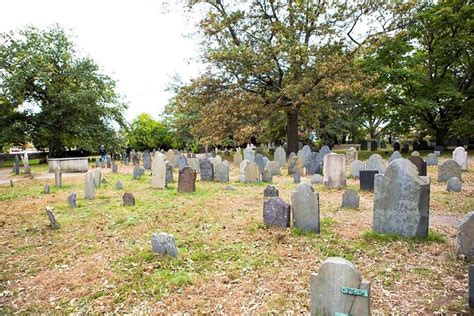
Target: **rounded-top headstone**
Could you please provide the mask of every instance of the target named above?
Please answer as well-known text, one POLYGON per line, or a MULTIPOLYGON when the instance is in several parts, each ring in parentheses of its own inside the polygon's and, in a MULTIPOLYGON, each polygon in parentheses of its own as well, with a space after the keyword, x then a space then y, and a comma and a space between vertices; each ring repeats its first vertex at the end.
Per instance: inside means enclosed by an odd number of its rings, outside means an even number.
POLYGON ((389 164, 390 163, 394 160, 397 159, 402 158, 402 156, 399 151, 394 151, 388 160, 389 164))
POLYGON ((358 208, 360 199, 358 193, 354 190, 349 189, 344 192, 342 199, 342 207, 345 208, 358 208))
POLYGON ((263 195, 264 193, 264 197, 275 197, 279 196, 279 192, 277 188, 275 186, 269 185, 264 189, 263 195))
POLYGON ((455 177, 451 177, 447 182, 447 191, 457 192, 461 192, 462 186, 462 184, 459 178, 455 177))
POLYGON ((469 258, 474 258, 474 212, 470 212, 464 216, 457 228, 456 241, 456 255, 460 256, 463 255, 469 258))
POLYGON ((319 197, 318 193, 315 193, 313 189, 309 184, 302 182, 297 185, 296 190, 292 193, 291 198, 292 209, 293 215, 293 222, 294 226, 303 230, 304 231, 310 231, 318 233, 320 232, 319 207, 319 197))
POLYGON ((274 156, 274 160, 279 163, 280 167, 281 168, 283 168, 285 166, 286 162, 286 153, 283 147, 279 146, 275 151, 274 156))
POLYGON ((438 165, 438 181, 443 182, 447 181, 453 177, 456 177, 461 180, 462 170, 461 166, 455 161, 453 160, 447 160, 440 165, 438 165))

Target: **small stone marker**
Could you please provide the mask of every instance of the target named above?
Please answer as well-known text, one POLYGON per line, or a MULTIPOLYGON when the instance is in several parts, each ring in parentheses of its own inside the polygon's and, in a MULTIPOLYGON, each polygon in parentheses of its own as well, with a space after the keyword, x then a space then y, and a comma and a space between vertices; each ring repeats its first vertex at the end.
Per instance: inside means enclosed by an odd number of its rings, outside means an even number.
POLYGON ((132 193, 130 193, 126 192, 128 193, 124 193, 123 198, 123 206, 134 206, 135 204, 135 199, 132 193))
POLYGON ((279 146, 275 151, 274 156, 274 160, 279 163, 280 167, 281 168, 283 168, 285 166, 286 162, 286 153, 283 147, 279 146))
POLYGON ((462 170, 467 170, 468 158, 468 154, 463 147, 460 146, 455 149, 452 154, 453 158, 453 160, 457 162, 461 167, 462 170))
POLYGON ((141 175, 140 166, 138 165, 134 165, 133 169, 133 173, 132 178, 134 180, 140 180, 141 175))
POLYGON ((50 194, 50 188, 48 184, 47 183, 44 187, 44 194, 50 194))
POLYGON ((215 167, 215 181, 220 182, 229 182, 229 167, 223 162, 219 162, 215 167))
POLYGON ((263 212, 263 220, 265 225, 270 226, 282 227, 285 228, 290 227, 290 205, 286 203, 280 198, 276 196, 277 197, 271 197, 264 201, 263 212))
POLYGON ((296 171, 293 175, 294 182, 295 184, 299 184, 301 181, 301 177, 299 173, 297 172, 296 171))
POLYGON ((358 194, 355 190, 351 190, 349 189, 344 192, 342 199, 342 207, 345 208, 358 208, 360 199, 358 194))
POLYGON ((416 166, 418 171, 418 175, 423 176, 427 176, 427 166, 426 162, 420 157, 418 156, 412 156, 407 159, 411 162, 416 166))
POLYGON ((176 244, 175 239, 172 235, 164 233, 161 233, 157 234, 153 234, 151 239, 152 251, 155 253, 163 255, 167 255, 173 257, 177 257, 178 251, 176 244))
POLYGON ((117 181, 115 185, 116 190, 122 190, 124 187, 121 181, 117 181))
POLYGON ((164 189, 166 186, 166 174, 167 172, 166 167, 165 156, 160 153, 156 152, 154 157, 153 158, 151 169, 152 169, 151 187, 154 189, 164 189))
POLYGON ((438 164, 438 158, 435 153, 429 153, 426 158, 426 162, 427 166, 437 166, 438 164))
POLYGON ((77 206, 77 197, 76 193, 72 192, 74 193, 71 193, 68 197, 68 202, 69 206, 73 207, 71 208, 76 208, 77 206))
POLYGON ((360 185, 360 190, 368 191, 372 192, 374 191, 375 175, 379 173, 378 172, 377 170, 361 170, 359 179, 360 185))
POLYGON ((95 197, 95 192, 94 175, 92 171, 90 170, 88 171, 87 171, 85 179, 85 199, 94 199, 95 197))
POLYGON ((209 158, 205 158, 200 160, 200 165, 201 181, 213 181, 214 179, 214 172, 212 163, 209 158))
POLYGON ((58 187, 62 187, 62 174, 60 166, 57 163, 54 169, 55 181, 55 186, 58 187))
POLYGON ((319 175, 320 174, 316 174, 312 176, 310 181, 312 185, 313 184, 322 184, 324 183, 324 179, 323 176, 319 175))
POLYGON ((196 190, 195 181, 196 183, 196 178, 197 174, 196 173, 193 169, 189 167, 186 167, 179 171, 178 184, 178 192, 195 192, 196 190))
POLYGON ((46 211, 48 218, 50 222, 50 225, 51 229, 55 230, 60 228, 60 226, 56 219, 56 217, 53 211, 52 207, 46 207, 46 211))
POLYGON ((173 174, 173 168, 169 163, 168 161, 165 161, 166 169, 166 177, 165 181, 166 185, 174 181, 173 174))
POLYGON ((265 168, 264 172, 262 174, 262 181, 267 183, 271 183, 273 179, 273 177, 272 173, 269 169, 265 168))
POLYGON ((393 233, 408 237, 428 237, 429 218, 430 180, 428 177, 418 176, 418 172, 415 166, 409 160, 401 158, 391 162, 384 176, 379 174, 375 176, 373 227, 374 231, 381 233, 393 233))
POLYGON ((264 193, 264 197, 278 197, 279 195, 279 193, 278 188, 277 190, 275 186, 268 185, 264 190, 263 195, 264 193))
POLYGON ((438 180, 439 182, 443 182, 447 181, 453 177, 456 177, 461 180, 462 171, 461 167, 458 163, 453 160, 447 160, 438 166, 438 180))
POLYGON ((251 183, 252 182, 256 182, 260 181, 260 172, 258 167, 256 163, 252 161, 251 160, 245 167, 245 182, 251 183))
POLYGON ((358 178, 360 178, 360 172, 361 170, 365 170, 365 163, 361 161, 357 160, 354 160, 354 161, 350 163, 350 168, 349 166, 351 176, 357 179, 358 178))
POLYGON ((328 188, 344 188, 346 185, 346 164, 345 155, 340 155, 333 153, 324 156, 323 172, 324 176, 324 185, 328 188))
POLYGON ((294 226, 299 228, 305 231, 312 231, 316 233, 320 233, 319 206, 319 194, 314 192, 313 188, 308 184, 303 182, 297 185, 296 191, 292 193, 291 198, 293 222, 294 226))
POLYGON ((449 179, 447 183, 447 191, 450 192, 461 192, 462 186, 462 184, 458 177, 453 177, 449 179))
POLYGON ((468 258, 474 258, 474 210, 464 216, 457 228, 456 241, 456 255, 459 256, 463 255, 468 258))
POLYGON ((370 282, 363 279, 354 264, 342 258, 332 257, 325 260, 317 273, 311 273, 311 286, 310 293, 311 301, 310 314, 316 316, 340 316, 344 315, 365 316, 370 316, 370 282))

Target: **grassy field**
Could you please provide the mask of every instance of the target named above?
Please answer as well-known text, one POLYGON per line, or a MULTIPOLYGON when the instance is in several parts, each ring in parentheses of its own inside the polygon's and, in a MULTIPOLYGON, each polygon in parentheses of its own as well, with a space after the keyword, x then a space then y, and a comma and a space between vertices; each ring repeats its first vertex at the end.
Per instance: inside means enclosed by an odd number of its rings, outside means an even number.
MULTIPOLYGON (((430 208, 430 234, 427 240, 401 238, 394 236, 377 234, 371 231, 373 193, 360 191, 361 205, 358 210, 340 208, 343 190, 329 190, 320 185, 313 186, 320 195, 321 234, 307 234, 295 229, 268 229, 263 225, 262 210, 264 184, 242 184, 237 182, 238 167, 231 170, 231 185, 235 190, 225 190, 225 184, 197 182, 197 193, 176 193, 177 182, 170 184, 166 190, 152 190, 149 172, 138 181, 132 179, 130 167, 121 167, 118 174, 103 172, 107 182, 98 189, 95 201, 84 200, 84 174, 63 178, 63 188, 54 188, 54 178, 43 179, 37 176, 47 172, 46 165, 36 165, 32 167, 37 177, 16 182, 14 186, 0 185, 0 254, 2 269, 0 289, 0 314, 22 312, 107 312, 130 313, 184 312, 221 313, 309 312, 309 274, 317 271, 321 263, 329 256, 340 256, 354 262, 364 278, 372 282, 372 313, 410 313, 414 314, 467 312, 467 260, 455 257, 456 222, 474 208, 474 171, 463 172, 463 191, 459 193, 446 192, 444 183, 437 183, 437 167, 427 167, 432 180, 430 208), (178 258, 160 257, 151 252, 151 234, 165 231, 174 235, 179 249, 178 258), (61 228, 53 231, 49 228, 45 206, 53 206, 61 228), (121 206, 123 192, 133 192, 137 202, 134 207, 121 206), (78 207, 74 210, 67 205, 67 196, 72 192, 78 193, 78 207), (125 190, 114 190, 117 179, 124 183, 125 190), (45 183, 51 185, 51 195, 42 194, 45 183)), ((273 178, 281 197, 288 202, 295 185, 284 170, 284 176, 273 178)), ((358 189, 358 180, 348 179, 348 188, 358 189)), ((302 179, 309 182, 309 176, 302 179)))

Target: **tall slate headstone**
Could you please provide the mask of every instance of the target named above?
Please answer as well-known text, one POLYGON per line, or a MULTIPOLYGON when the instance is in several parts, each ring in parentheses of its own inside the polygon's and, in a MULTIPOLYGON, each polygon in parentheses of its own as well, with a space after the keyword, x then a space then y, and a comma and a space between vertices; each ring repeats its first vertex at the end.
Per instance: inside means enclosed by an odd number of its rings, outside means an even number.
POLYGON ((257 165, 259 169, 261 174, 263 174, 264 168, 265 168, 264 159, 263 160, 264 156, 262 154, 258 153, 255 156, 254 161, 257 165))
POLYGON ((452 177, 456 177, 461 180, 462 171, 461 167, 458 163, 453 160, 446 160, 440 165, 438 165, 438 182, 445 182, 452 178, 452 177))
POLYGON ((255 162, 252 161, 246 164, 244 174, 245 172, 245 182, 250 182, 248 183, 256 182, 260 181, 260 172, 258 166, 255 162))
POLYGON ((166 167, 166 174, 165 181, 166 185, 173 182, 174 181, 173 176, 173 168, 171 164, 166 159, 165 163, 166 167))
POLYGON ((264 201, 263 212, 263 220, 265 225, 268 226, 282 227, 285 228, 290 227, 290 205, 284 202, 281 198, 277 197, 271 197, 264 201))
POLYGON ((151 156, 148 150, 145 150, 143 154, 143 159, 142 157, 143 163, 143 167, 147 170, 151 170, 152 166, 152 163, 151 156))
POLYGON ((411 156, 407 159, 411 162, 416 166, 418 171, 418 175, 423 176, 427 176, 427 165, 426 163, 421 157, 417 156, 411 156))
POLYGON ((51 229, 56 230, 60 228, 60 226, 56 219, 56 217, 53 211, 52 207, 46 207, 46 211, 50 224, 51 229))
POLYGON ((311 149, 309 145, 304 145, 302 149, 302 154, 301 156, 303 165, 306 167, 307 167, 307 163, 308 161, 311 157, 312 153, 311 149))
POLYGON ((351 176, 355 178, 360 178, 360 171, 366 170, 365 169, 365 163, 361 161, 357 160, 356 160, 351 163, 350 164, 350 168, 349 166, 351 176))
POLYGON ((286 162, 286 153, 283 147, 279 146, 275 151, 274 156, 274 160, 278 162, 281 168, 282 168, 285 166, 286 162))
POLYGON ((166 167, 165 156, 160 153, 156 152, 152 164, 152 168, 151 187, 155 189, 164 189, 166 186, 166 178, 167 172, 166 167))
POLYGON ((297 185, 296 191, 292 193, 291 198, 293 223, 295 227, 297 227, 304 231, 311 231, 316 233, 320 233, 319 206, 319 197, 318 193, 315 193, 312 187, 308 184, 303 182, 297 185))
POLYGON ((87 172, 85 178, 85 199, 94 199, 95 197, 95 188, 94 173, 90 170, 88 171, 87 172))
POLYGON ((419 176, 416 168, 409 160, 401 158, 392 162, 387 169, 385 175, 375 175, 373 226, 374 231, 381 233, 393 233, 408 237, 427 237, 429 225, 430 178, 419 176))
POLYGON ((21 174, 20 173, 19 159, 18 155, 15 155, 14 169, 14 173, 17 175, 21 174))
POLYGON ((229 167, 223 162, 221 162, 215 166, 215 181, 220 182, 229 182, 229 167))
POLYGON ((323 160, 322 156, 318 153, 316 152, 312 152, 307 158, 306 162, 306 166, 305 166, 307 174, 310 175, 317 174, 321 174, 322 172, 323 160))
POLYGON ((376 170, 360 170, 359 174, 360 190, 365 191, 369 191, 373 192, 374 190, 375 177, 378 173, 378 171, 376 170))
POLYGON ((452 152, 453 160, 455 161, 460 165, 462 170, 467 170, 468 158, 468 154, 465 150, 464 147, 458 147, 452 152))
POLYGON ((371 142, 371 151, 377 151, 378 147, 378 145, 377 141, 373 140, 371 142))
POLYGON ((195 192, 196 190, 195 181, 196 183, 196 178, 197 174, 196 173, 193 169, 189 167, 186 167, 179 171, 178 184, 178 192, 195 192))
POLYGON ((57 163, 54 169, 55 181, 55 186, 58 187, 62 187, 62 174, 60 166, 57 163))
POLYGON ((244 150, 244 160, 249 160, 247 161, 253 162, 255 157, 253 150, 250 146, 246 146, 248 147, 244 150))
POLYGON ((370 316, 370 282, 362 279, 361 275, 353 264, 345 259, 337 257, 330 257, 323 262, 317 274, 312 272, 311 279, 310 298, 311 296, 310 313, 313 316, 330 316, 339 315, 370 316))
POLYGON ((399 151, 394 151, 390 157, 389 156, 388 163, 390 163, 394 160, 397 159, 402 158, 402 156, 399 151))
POLYGON ((100 188, 102 178, 101 177, 101 169, 102 168, 98 167, 95 169, 94 182, 96 188, 100 188))
POLYGON ((214 171, 212 163, 209 158, 203 158, 205 159, 200 159, 200 175, 201 181, 213 181, 214 179, 214 171))
POLYGON ((426 162, 427 166, 437 166, 438 164, 438 158, 435 153, 429 153, 426 158, 426 162))
POLYGON ((392 146, 394 151, 400 152, 401 148, 401 146, 399 142, 394 142, 392 146))
POLYGON ((384 174, 386 169, 387 168, 386 163, 382 157, 378 154, 372 154, 369 158, 366 163, 366 170, 377 170, 379 174, 384 174))
POLYGON ((324 156, 323 172, 324 176, 324 185, 328 188, 342 188, 346 187, 346 164, 345 155, 340 155, 333 153, 324 156))
POLYGON ((240 166, 240 164, 242 161, 242 156, 240 152, 238 151, 236 151, 233 156, 233 162, 235 166, 240 166))
POLYGON ((456 239, 456 255, 459 256, 463 255, 468 258, 474 258, 474 211, 472 211, 465 215, 459 224, 457 228, 456 239))
POLYGON ((368 150, 368 144, 367 140, 362 140, 361 143, 361 150, 368 150))

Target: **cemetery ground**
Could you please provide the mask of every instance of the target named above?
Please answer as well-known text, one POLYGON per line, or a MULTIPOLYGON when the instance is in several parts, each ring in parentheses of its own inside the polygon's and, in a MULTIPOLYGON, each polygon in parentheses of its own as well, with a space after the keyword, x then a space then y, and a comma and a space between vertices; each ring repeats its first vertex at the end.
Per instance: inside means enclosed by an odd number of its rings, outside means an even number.
MULTIPOLYGON (((364 278, 371 281, 371 307, 374 314, 394 312, 418 314, 467 312, 467 268, 469 261, 455 256, 455 238, 457 222, 468 212, 474 210, 474 157, 470 156, 469 170, 463 173, 463 187, 460 193, 446 192, 446 183, 437 182, 437 167, 428 166, 428 175, 431 179, 430 214, 430 231, 428 239, 412 239, 372 233, 373 193, 360 191, 360 209, 344 209, 340 207, 343 190, 328 190, 321 184, 313 185, 320 199, 321 234, 302 233, 295 228, 285 229, 266 228, 263 224, 262 213, 264 183, 246 184, 238 182, 239 167, 232 166, 230 183, 202 182, 198 180, 196 193, 177 193, 177 168, 174 172, 174 181, 164 190, 152 190, 150 170, 139 180, 132 180, 132 167, 120 165, 118 174, 104 168, 102 177, 107 179, 97 191, 95 200, 84 200, 84 173, 63 177, 63 188, 54 188, 54 177, 47 176, 47 165, 32 165, 35 179, 11 175, 11 165, 0 168, 1 180, 6 177, 15 179, 13 188, 7 180, 0 184, 0 254, 2 269, 0 288, 0 313, 5 314, 20 312, 184 312, 253 313, 294 311, 308 313, 310 277, 327 257, 340 256, 353 262, 364 278), (178 258, 164 257, 152 253, 150 241, 152 233, 166 232, 174 235, 179 251, 178 258), (61 228, 51 231, 45 210, 46 206, 52 206, 61 228), (132 192, 136 200, 136 206, 122 206, 122 194, 132 192), (72 191, 78 194, 77 209, 68 206, 67 197, 72 191), (124 183, 124 190, 114 189, 117 179, 124 183), (51 194, 42 193, 45 183, 51 187, 51 194)), ((281 197, 288 203, 296 186, 283 168, 281 176, 273 177, 273 184, 279 189, 281 197)), ((359 190, 359 181, 348 178, 348 188, 359 190)), ((442 157, 441 162, 450 157, 450 153, 442 157)), ((311 181, 309 175, 301 181, 311 181)))

